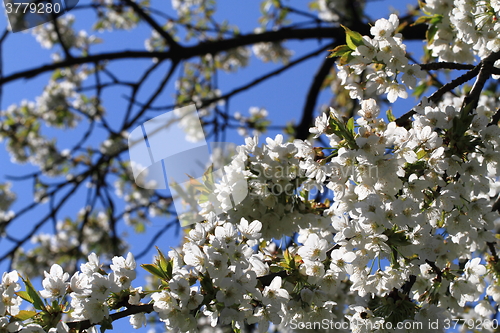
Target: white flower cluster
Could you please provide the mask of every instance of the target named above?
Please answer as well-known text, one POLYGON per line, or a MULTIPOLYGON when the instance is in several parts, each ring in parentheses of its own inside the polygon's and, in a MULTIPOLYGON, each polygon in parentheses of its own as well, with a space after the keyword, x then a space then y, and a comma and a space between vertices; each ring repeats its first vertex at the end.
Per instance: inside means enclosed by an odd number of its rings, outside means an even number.
POLYGON ((251 53, 250 49, 247 47, 237 47, 239 48, 232 49, 226 52, 222 52, 215 55, 215 60, 218 65, 223 69, 228 72, 233 72, 242 67, 246 67, 249 61, 251 53))
MULTIPOLYGON (((93 0, 94 3, 101 5, 99 8, 98 13, 99 18, 92 28, 100 32, 122 29, 129 30, 136 27, 139 19, 133 9, 129 7, 124 7, 122 3, 111 0, 93 0)), ((142 4, 147 5, 147 2, 142 4)))
POLYGON ((407 98, 408 94, 406 89, 415 89, 417 80, 426 76, 417 64, 410 64, 406 55, 406 46, 402 42, 401 34, 395 32, 399 25, 399 20, 397 16, 392 14, 389 19, 378 19, 370 31, 374 38, 363 36, 363 45, 358 45, 353 53, 351 53, 351 58, 346 65, 337 65, 338 71, 338 77, 342 79, 342 83, 350 92, 351 98, 356 98, 362 100, 373 94, 380 95, 386 93, 388 101, 392 103, 396 101, 398 97, 403 98, 407 98), (357 82, 351 82, 347 84, 347 77, 354 75, 360 76, 365 70, 368 70, 363 79, 359 78, 357 82), (400 80, 403 84, 399 83, 400 80))
MULTIPOLYGON (((82 30, 77 33, 73 30, 72 25, 74 24, 75 18, 73 15, 69 14, 58 18, 57 25, 63 44, 69 49, 73 47, 80 50, 86 50, 90 45, 101 42, 95 35, 88 36, 86 31, 82 30)), ((50 49, 60 42, 59 37, 55 29, 53 21, 43 25, 38 25, 31 30, 32 33, 41 46, 47 49, 50 49)))
POLYGON ((284 47, 283 47, 282 43, 278 42, 267 42, 265 43, 260 43, 252 45, 252 50, 255 55, 259 59, 264 62, 281 62, 285 64, 289 62, 290 57, 293 55, 293 51, 284 47))
MULTIPOLYGON (((16 195, 10 189, 12 184, 7 182, 7 183, 0 184, 0 229, 2 222, 7 221, 14 217, 15 213, 9 209, 12 204, 16 199, 16 195)), ((0 232, 3 233, 3 231, 0 232)))
MULTIPOLYGON (((181 249, 173 250, 156 265, 144 267, 163 280, 159 290, 152 294, 153 309, 170 330, 176 328, 186 332, 196 330, 196 313, 202 313, 209 318, 211 325, 232 324, 238 329, 245 323, 258 323, 259 331, 265 332, 271 324, 284 326, 293 321, 331 319, 346 316, 352 322, 363 320, 379 323, 390 322, 392 315, 407 321, 444 320, 460 313, 467 303, 479 301, 484 293, 494 300, 500 299, 497 277, 493 266, 488 270, 480 257, 471 257, 472 252, 482 250, 487 242, 495 241, 490 231, 496 227, 490 205, 490 197, 496 194, 500 143, 500 128, 486 125, 490 112, 489 100, 482 100, 467 131, 468 142, 481 139, 481 149, 459 142, 467 153, 458 155, 457 148, 445 144, 460 116, 458 102, 447 98, 443 105, 434 106, 422 103, 411 128, 398 127, 379 118, 380 110, 376 102, 370 99, 362 101, 357 120, 358 129, 339 120, 334 110, 318 118, 311 132, 318 136, 324 135, 332 142, 331 156, 303 141, 285 143, 280 134, 259 148, 256 139, 247 139, 225 171, 229 180, 217 184, 218 194, 239 192, 239 186, 247 185, 249 196, 227 213, 216 216, 207 205, 205 213, 206 220, 193 226, 181 249), (314 188, 333 190, 335 202, 320 205, 299 192, 314 188), (296 242, 285 251, 277 249, 269 239, 298 231, 296 242), (415 282, 406 294, 399 291, 413 275, 415 282), (441 311, 432 311, 437 303, 441 311), (390 264, 383 266, 381 260, 387 260, 390 264)), ((56 264, 45 275, 41 297, 57 300, 68 293, 71 298, 72 318, 78 320, 88 319, 94 324, 103 322, 120 299, 128 295, 127 304, 139 304, 142 292, 129 286, 135 275, 133 258, 114 258, 110 275, 103 272, 95 255, 91 255, 88 262, 71 278, 56 264)), ((481 319, 491 314, 489 303, 478 302, 473 315, 481 319)), ((145 323, 144 314, 136 313, 130 323, 137 328, 145 323)), ((25 329, 40 329, 40 323, 31 323, 25 329)))
MULTIPOLYGON (((0 126, 0 142, 6 140, 6 147, 10 154, 13 161, 17 163, 22 163, 29 162, 40 167, 46 175, 51 176, 60 175, 69 161, 66 153, 58 150, 54 141, 45 137, 40 134, 40 116, 34 102, 22 101, 20 105, 11 105, 4 111, 0 111, 0 115, 4 120, 0 126)), ((65 110, 54 109, 47 113, 46 116, 48 122, 54 121, 55 123, 68 121, 72 122, 70 113, 65 110)))
POLYGON ((212 214, 209 222, 197 224, 189 234, 181 252, 172 251, 168 254, 173 260, 173 276, 168 283, 169 289, 153 294, 154 307, 169 329, 179 327, 182 331, 195 330, 196 326, 193 310, 201 307, 201 311, 211 319, 212 327, 218 323, 225 324, 235 323, 236 327, 241 327, 246 319, 250 323, 258 322, 261 331, 265 331, 269 321, 279 324, 284 313, 284 307, 289 298, 289 293, 283 286, 282 277, 275 277, 269 285, 261 289, 257 287, 257 276, 269 273, 269 268, 265 262, 263 256, 255 255, 250 245, 260 238, 262 223, 258 221, 250 222, 242 218, 239 224, 219 221, 212 214), (211 300, 205 303, 199 287, 194 286, 192 281, 201 278, 202 293, 207 293, 211 300))
MULTIPOLYGON (((18 276, 17 271, 11 271, 13 272, 3 274, 2 279, 0 286, 1 299, 0 304, 0 316, 4 317, 8 314, 15 316, 20 313, 20 306, 23 300, 15 293, 20 290, 20 285, 21 284, 17 283, 19 277, 18 276)), ((5 321, 0 319, 0 323, 5 321)))
MULTIPOLYGON (((425 102, 415 109, 417 113, 410 129, 379 119, 380 109, 374 99, 362 100, 357 120, 358 129, 350 136, 332 128, 345 126, 344 131, 351 127, 342 123, 334 109, 318 118, 312 132, 317 136, 326 135, 332 145, 332 153, 329 157, 306 142, 284 143, 282 136, 267 140, 267 144, 259 148, 255 139, 248 139, 230 167, 245 172, 250 194, 241 204, 218 218, 208 213, 206 223, 196 224, 180 252, 170 254, 188 266, 181 267, 210 277, 214 286, 207 287, 207 281, 201 283, 205 291, 215 288, 214 297, 226 306, 218 311, 219 321, 227 323, 229 313, 237 324, 244 319, 249 323, 258 322, 266 329, 267 322, 280 323, 276 313, 285 320, 303 320, 310 317, 325 318, 347 315, 353 322, 362 319, 361 313, 369 314, 374 322, 383 323, 389 321, 392 311, 409 321, 444 320, 460 313, 466 303, 479 301, 484 292, 494 300, 500 299, 497 276, 491 265, 489 272, 480 257, 472 258, 471 253, 483 250, 488 242, 496 242, 491 232, 496 228, 495 213, 491 211, 491 198, 498 193, 500 129, 496 126, 486 126, 493 111, 489 99, 481 99, 463 139, 454 145, 448 144, 460 119, 460 100, 447 98, 437 107, 425 102), (279 297, 282 312, 268 313, 272 309, 255 307, 252 316, 246 315, 248 297, 273 307, 273 301, 258 298, 256 290, 236 294, 230 281, 220 284, 217 280, 227 278, 227 270, 221 270, 221 261, 229 266, 246 267, 248 261, 259 278, 268 274, 276 258, 281 258, 278 265, 298 275, 259 288, 263 297, 279 297), (290 234, 289 229, 298 231, 297 246, 291 246, 282 257, 260 246, 256 253, 248 249, 235 250, 238 258, 247 258, 244 262, 235 263, 227 244, 236 240, 236 247, 246 242, 250 246, 283 234, 290 234), (329 206, 313 205, 294 190, 312 187, 332 189, 335 201, 329 206), (399 293, 412 275, 416 280, 408 294, 399 293), (374 297, 381 304, 371 309, 368 303, 374 297), (277 187, 287 188, 289 184, 292 193, 276 191, 277 187), (246 236, 248 228, 260 235, 246 236), (381 265, 380 260, 388 260, 391 265, 381 265), (436 303, 441 311, 430 311, 436 303), (282 285, 284 290, 267 291, 282 285), (295 185, 290 185, 295 178, 301 180, 295 185), (483 142, 479 150, 474 142, 483 142), (457 258, 463 262, 462 266, 457 265, 457 258), (438 297, 447 292, 449 297, 438 297), (233 311, 226 309, 230 303, 233 311), (389 305, 399 304, 397 309, 389 305), (227 294, 232 296, 226 303, 227 294)), ((183 299, 170 295, 162 295, 162 300, 176 299, 164 319, 170 326, 177 325, 189 330, 192 324, 192 318, 181 324, 176 316, 183 299)), ((490 303, 478 302, 475 308, 475 316, 483 319, 492 313, 490 303)), ((214 319, 215 308, 204 311, 214 319)))
MULTIPOLYGON (((360 37, 346 29, 350 42, 338 76, 354 98, 361 100, 355 117, 345 121, 334 108, 317 118, 310 133, 328 143, 325 147, 314 147, 309 141, 297 140, 287 143, 281 134, 259 146, 257 138, 247 138, 231 162, 224 167, 225 178, 214 184, 214 195, 226 212, 219 215, 211 200, 200 203, 205 220, 193 225, 180 248, 169 252, 167 258, 160 252, 155 264, 142 266, 161 281, 153 292, 131 287, 137 265, 132 256, 112 258, 111 271, 107 274, 94 253, 71 278, 57 263, 46 273, 39 293, 23 278, 28 293, 19 293, 18 274, 14 272, 4 274, 0 286, 0 328, 9 331, 34 332, 69 332, 69 325, 58 322, 66 312, 75 320, 109 326, 112 310, 140 308, 143 295, 150 292, 152 301, 146 312, 154 310, 166 327, 186 332, 197 331, 197 316, 204 315, 212 326, 230 324, 236 329, 255 322, 260 333, 267 331, 271 323, 285 329, 292 322, 347 318, 355 327, 354 332, 373 332, 363 323, 384 324, 404 321, 426 323, 462 317, 484 320, 495 313, 493 302, 500 302, 500 260, 493 249, 498 243, 494 236, 500 228, 497 212, 492 212, 492 200, 500 190, 500 127, 488 125, 497 105, 495 98, 483 96, 470 114, 462 114, 463 97, 444 96, 438 105, 425 100, 416 107, 411 126, 399 127, 391 116, 387 122, 380 117, 380 105, 368 96, 386 94, 390 102, 407 95, 406 88, 413 88, 424 75, 419 66, 409 64, 401 35, 396 33, 399 23, 397 16, 391 15, 389 19, 379 19, 371 29, 372 37, 360 37), (40 312, 26 319, 29 312, 20 314, 21 299, 28 301, 40 312), (272 240, 291 235, 289 245, 278 248, 272 240), (334 201, 310 199, 313 191, 329 195, 334 201)), ((437 56, 447 59, 457 44, 460 52, 453 60, 470 61, 459 54, 466 44, 481 58, 497 48, 496 23, 497 4, 490 1, 477 3, 461 0, 442 2, 428 0, 423 10, 443 16, 433 24, 439 25, 449 19, 450 37, 438 31, 428 45, 437 56)), ((21 107, 12 107, 1 115, 24 120, 3 123, 1 133, 21 131, 15 124, 37 127, 36 118, 22 116, 35 113, 33 104, 24 103, 21 107)), ((116 181, 117 194, 125 197, 129 210, 148 205, 153 192, 126 188, 126 181, 116 181)), ((200 73, 192 63, 177 86, 186 93, 214 94, 208 82, 190 80, 200 73)), ((59 222, 60 237, 38 237, 37 242, 57 248, 76 246, 77 230, 59 222)), ((32 141, 41 140, 35 131, 28 131, 25 141, 11 143, 19 160, 28 159, 28 153, 39 154, 32 141)), ((101 148, 104 154, 115 154, 123 148, 121 136, 105 142, 101 148)), ((239 67, 247 58, 248 49, 237 50, 222 61, 239 67)), ((204 1, 173 1, 174 8, 183 14, 204 1)), ((57 93, 43 103, 53 105, 59 94, 69 94, 69 84, 50 86, 57 93)), ((107 235, 108 215, 100 214, 89 219, 107 235)), ((137 329, 145 324, 145 314, 139 311, 130 318, 131 325, 137 329)), ((98 236, 83 229, 83 237, 104 243, 98 236)), ((212 61, 222 68, 221 58, 203 60, 212 61)), ((482 325, 483 332, 494 332, 493 328, 482 325)), ((156 207, 166 207, 169 203, 161 202, 156 207)))
MULTIPOLYGON (((89 320, 91 324, 101 323, 104 319, 109 317, 109 311, 125 306, 138 305, 142 296, 142 288, 132 288, 131 283, 136 277, 136 263, 130 252, 127 257, 114 257, 110 266, 111 272, 107 273, 103 270, 98 257, 92 253, 88 258, 89 262, 81 265, 81 271, 76 273, 72 277, 56 264, 52 265, 49 272, 44 271, 43 289, 37 292, 29 280, 22 278, 27 290, 20 293, 21 286, 18 282, 19 276, 17 271, 4 273, 0 285, 0 326, 3 332, 32 332, 67 333, 71 330, 65 322, 58 322, 62 315, 69 314, 73 320, 89 320), (31 303, 38 312, 27 310, 19 311, 23 299, 31 303), (65 303, 68 296, 72 299, 69 304, 65 303), (72 307, 70 312, 67 306, 72 307)), ((137 320, 131 324, 138 324, 137 320)), ((141 322, 139 328, 145 322, 141 322)))
POLYGON ((191 8, 191 7, 198 6, 202 5, 205 1, 206 0, 172 0, 172 5, 173 9, 177 11, 179 15, 185 15, 190 12, 191 8))
POLYGON ((437 56, 441 61, 453 61, 463 63, 472 63, 475 55, 483 58, 494 52, 500 51, 500 40, 498 33, 500 30, 500 24, 497 19, 500 14, 500 3, 496 1, 448 0, 444 1, 438 0, 431 1, 426 1, 422 9, 427 16, 433 18, 432 25, 432 30, 436 32, 429 41, 428 47, 432 52, 433 56, 437 56))
POLYGON ((123 257, 115 257, 111 266, 112 272, 109 274, 104 273, 100 267, 98 257, 94 254, 89 255, 89 262, 81 266, 81 272, 76 273, 69 282, 65 282, 69 277, 66 272, 64 275, 61 268, 56 265, 52 266, 50 274, 46 274, 43 284, 45 288, 41 293, 42 296, 51 294, 50 297, 57 297, 65 294, 68 286, 71 290, 71 305, 75 311, 71 315, 74 319, 79 320, 89 319, 92 324, 98 323, 109 316, 109 305, 107 302, 112 293, 117 294, 124 290, 130 290, 130 285, 136 276, 136 263, 130 252, 125 260, 123 257))
POLYGON ((235 111, 234 118, 239 121, 241 126, 238 129, 238 134, 244 137, 249 137, 247 127, 253 130, 251 136, 258 136, 266 131, 266 125, 271 122, 267 120, 268 112, 265 108, 254 107, 250 107, 249 112, 250 116, 246 117, 242 115, 238 112, 235 111))
POLYGON ((336 22, 341 17, 345 14, 346 1, 332 0, 317 0, 311 3, 312 7, 318 11, 318 17, 322 20, 332 22, 336 22))
MULTIPOLYGON (((301 168, 301 161, 295 156, 304 156, 304 145, 308 147, 306 143, 299 141, 292 143, 283 143, 283 135, 277 135, 275 139, 267 138, 265 147, 258 147, 258 138, 247 138, 245 146, 240 147, 238 154, 234 158, 232 163, 225 167, 225 174, 229 175, 228 180, 217 184, 215 193, 219 201, 228 203, 223 209, 231 208, 230 201, 230 194, 239 202, 238 209, 227 211, 228 219, 238 221, 243 217, 250 220, 258 220, 263 223, 262 233, 265 238, 278 237, 287 233, 290 228, 296 228, 300 226, 306 226, 310 223, 321 224, 324 218, 313 213, 298 194, 301 188, 322 190, 323 186, 319 164, 314 165, 315 170, 308 171, 301 168), (245 200, 239 200, 247 192, 245 200), (242 186, 249 187, 245 190, 242 186)), ((206 202, 202 215, 215 211, 210 204, 206 202)))

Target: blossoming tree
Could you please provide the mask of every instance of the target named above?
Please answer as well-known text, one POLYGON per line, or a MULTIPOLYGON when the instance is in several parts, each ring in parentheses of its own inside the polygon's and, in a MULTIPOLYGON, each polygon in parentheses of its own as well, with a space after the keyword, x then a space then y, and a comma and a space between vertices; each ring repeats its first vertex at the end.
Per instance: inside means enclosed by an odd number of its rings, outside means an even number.
MULTIPOLYGON (((114 322, 127 316, 134 329, 147 325, 147 317, 159 319, 169 331, 194 332, 205 327, 243 331, 319 329, 343 332, 400 332, 462 330, 497 331, 500 294, 500 260, 497 254, 499 149, 500 141, 498 87, 495 80, 500 74, 500 1, 428 0, 405 16, 392 15, 369 23, 361 1, 311 1, 309 12, 277 0, 262 1, 261 27, 251 34, 240 34, 235 27, 214 21, 215 1, 171 1, 178 17, 171 17, 152 8, 147 1, 95 1, 87 8, 99 14, 94 29, 134 29, 141 21, 153 29, 145 50, 102 53, 91 52, 96 36, 72 30, 73 17, 67 16, 32 30, 42 47, 57 48, 53 63, 0 77, 1 85, 53 71, 53 75, 36 103, 24 101, 1 112, 0 136, 15 161, 36 164, 40 171, 26 177, 33 180, 36 202, 17 212, 8 209, 16 197, 5 183, 0 189, 0 219, 4 238, 15 244, 0 260, 10 260, 15 269, 3 274, 0 286, 0 332, 74 332, 112 329, 114 322), (226 202, 230 193, 245 190, 249 195, 240 203, 218 215, 212 201, 199 202, 204 220, 185 229, 185 236, 177 249, 159 248, 155 262, 143 262, 140 268, 115 229, 120 221, 142 227, 151 216, 168 214, 173 199, 135 186, 125 157, 127 133, 153 112, 196 102, 207 130, 218 132, 236 121, 241 133, 266 130, 266 111, 255 109, 247 118, 217 104, 320 53, 325 56, 307 94, 301 122, 282 129, 287 133, 260 141, 249 136, 225 169, 226 178, 212 187, 219 202, 226 202), (253 53, 264 61, 282 62, 284 66, 224 94, 213 82, 218 70, 235 71, 248 62, 251 44, 253 53), (102 91, 116 85, 130 88, 129 105, 119 129, 108 121, 102 102, 102 91), (73 149, 59 151, 57 145, 42 133, 41 125, 68 129, 85 120, 90 127, 73 149), (136 82, 120 80, 108 66, 111 61, 127 58, 151 58, 153 63, 136 82), (22 240, 13 236, 10 228, 32 207, 46 203, 51 209, 22 240), (56 221, 59 210, 83 182, 91 186, 86 204, 72 220, 56 221), (329 40, 311 53, 294 60, 284 40, 318 38, 329 40), (161 108, 153 104, 180 65, 175 105, 161 108), (171 66, 153 93, 142 102, 139 91, 151 74, 165 61, 171 66), (335 92, 328 108, 313 120, 316 102, 323 87, 329 87, 335 92), (110 135, 98 149, 85 145, 97 124, 110 135), (413 93, 421 101, 410 110, 391 110, 390 104, 413 93), (417 60, 405 49, 408 40, 421 40, 424 48, 422 59, 417 60), (109 188, 110 179, 127 205, 121 213, 109 188), (48 236, 37 231, 48 221, 54 221, 56 233, 48 236), (147 284, 136 281, 137 268, 147 271, 151 278, 147 284), (288 22, 288 17, 311 20, 301 25, 288 22), (44 270, 40 288, 30 281, 44 270), (279 246, 275 240, 289 235, 287 246, 279 246), (26 241, 33 239, 35 247, 24 251, 26 241), (175 35, 197 40, 190 45, 175 35)), ((7 28, 1 42, 10 34, 7 28)))

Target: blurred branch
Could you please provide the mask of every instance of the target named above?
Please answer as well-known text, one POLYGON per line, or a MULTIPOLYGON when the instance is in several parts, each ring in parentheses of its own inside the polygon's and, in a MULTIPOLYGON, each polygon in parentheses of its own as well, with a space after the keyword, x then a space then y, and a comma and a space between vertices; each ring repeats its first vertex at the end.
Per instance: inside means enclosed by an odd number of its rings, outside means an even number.
POLYGON ((121 0, 128 5, 144 20, 162 37, 164 38, 166 42, 170 47, 172 49, 176 49, 180 48, 179 44, 169 34, 149 15, 136 3, 132 0, 121 0))

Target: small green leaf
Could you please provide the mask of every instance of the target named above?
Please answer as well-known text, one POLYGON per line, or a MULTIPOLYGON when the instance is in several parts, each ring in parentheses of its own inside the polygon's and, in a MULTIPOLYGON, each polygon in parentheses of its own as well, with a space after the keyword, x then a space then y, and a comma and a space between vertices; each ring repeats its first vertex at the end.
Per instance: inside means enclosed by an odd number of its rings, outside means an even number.
POLYGON ((141 267, 153 275, 161 279, 163 278, 162 272, 161 271, 158 266, 157 266, 153 264, 142 264, 141 267))
POLYGON ((34 311, 21 310, 14 318, 18 319, 22 321, 29 319, 38 314, 36 313, 38 312, 34 311))
POLYGON ((413 95, 419 98, 424 94, 428 87, 427 83, 425 82, 421 82, 413 91, 413 95))
POLYGON ((206 193, 210 192, 202 183, 195 178, 187 174, 186 174, 189 178, 189 187, 194 190, 202 193, 206 193))
POLYGON ((52 77, 53 80, 57 80, 63 77, 62 73, 60 69, 58 69, 54 71, 52 77))
POLYGON ((443 16, 444 15, 435 14, 437 15, 434 15, 430 21, 430 24, 435 25, 441 22, 442 22, 443 16))
POLYGON ((214 183, 215 183, 213 175, 213 163, 205 172, 202 177, 204 184, 206 188, 212 191, 214 190, 214 183))
POLYGON ((425 150, 421 149, 417 152, 417 159, 419 160, 426 156, 427 154, 427 152, 425 150))
POLYGON ((26 291, 20 291, 15 293, 17 294, 16 295, 20 297, 26 301, 30 303, 33 303, 33 300, 26 291))
POLYGON ((346 125, 347 130, 349 130, 354 136, 354 119, 352 116, 348 121, 346 125))
POLYGON ((352 50, 347 52, 342 56, 341 56, 339 61, 339 65, 343 66, 349 63, 354 57, 350 54, 353 52, 352 50))
POLYGON ((134 231, 139 234, 142 233, 144 233, 146 229, 145 226, 145 224, 141 222, 139 222, 135 224, 134 231))
POLYGON ((167 270, 169 260, 167 259, 158 247, 156 247, 158 254, 157 261, 161 270, 164 272, 168 271, 167 270))
POLYGON ((47 310, 40 296, 33 286, 28 277, 26 279, 21 276, 21 278, 26 286, 26 290, 29 296, 32 300, 32 304, 36 308, 34 309, 47 311, 47 310))
POLYGON ((331 52, 328 57, 329 58, 335 57, 339 57, 343 56, 346 52, 348 52, 352 51, 350 47, 347 45, 340 45, 335 48, 327 51, 331 52))
POLYGON ((362 35, 357 32, 353 31, 346 27, 342 25, 341 25, 344 29, 346 32, 346 41, 347 45, 353 50, 357 50, 355 49, 359 46, 364 45, 364 41, 362 35))
POLYGON ((432 43, 433 39, 434 39, 435 35, 439 29, 438 29, 437 25, 432 25, 427 29, 426 34, 426 36, 428 43, 432 43))
POLYGON ((428 23, 432 20, 433 16, 421 16, 413 23, 410 25, 412 26, 420 24, 428 23))
POLYGON ((392 122, 396 120, 396 119, 392 112, 392 109, 388 109, 386 112, 387 120, 388 118, 389 122, 392 122))

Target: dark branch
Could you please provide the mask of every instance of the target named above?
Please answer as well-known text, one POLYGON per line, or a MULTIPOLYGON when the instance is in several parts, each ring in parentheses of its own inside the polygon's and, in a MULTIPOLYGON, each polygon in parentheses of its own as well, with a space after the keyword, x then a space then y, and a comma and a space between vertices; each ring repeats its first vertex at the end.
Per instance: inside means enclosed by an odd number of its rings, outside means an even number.
POLYGON ((446 69, 465 70, 470 70, 474 68, 476 66, 469 64, 464 64, 449 62, 435 62, 437 63, 419 64, 422 70, 435 70, 446 69))
POLYGON ((317 72, 309 89, 303 111, 302 118, 299 124, 296 128, 295 138, 305 140, 309 135, 309 129, 312 125, 312 123, 314 116, 314 111, 316 104, 317 99, 324 81, 328 75, 334 63, 335 59, 331 58, 325 58, 323 62, 317 72))
POLYGON ((158 23, 149 15, 137 4, 131 0, 122 0, 128 5, 143 19, 162 37, 164 38, 166 42, 170 47, 172 49, 178 49, 181 47, 158 23))
MULTIPOLYGON (((478 65, 471 70, 457 78, 448 83, 444 85, 436 91, 429 97, 429 101, 436 103, 439 101, 444 94, 451 91, 455 88, 463 84, 478 75, 481 67, 482 66, 478 65)), ((406 127, 409 123, 410 118, 416 113, 414 110, 411 110, 406 113, 395 120, 397 126, 402 126, 406 127)))
MULTIPOLYGON (((0 79, 0 85, 23 78, 31 78, 43 73, 64 67, 69 67, 89 63, 94 63, 106 60, 115 60, 133 58, 153 59, 152 58, 177 60, 190 59, 190 58, 207 54, 215 54, 233 49, 241 46, 245 46, 263 42, 270 42, 295 39, 304 40, 323 38, 333 38, 343 40, 345 37, 345 32, 343 28, 339 27, 318 27, 314 28, 295 29, 285 28, 275 31, 268 31, 257 34, 242 35, 232 38, 207 42, 202 42, 196 45, 189 47, 184 47, 178 50, 171 49, 165 52, 157 51, 152 52, 144 51, 125 51, 105 53, 70 59, 51 64, 44 65, 31 69, 15 73, 0 79)), ((425 31, 422 35, 420 30, 407 28, 403 30, 407 32, 404 36, 408 40, 425 38, 425 31)), ((369 25, 364 25, 359 27, 358 32, 365 35, 369 34, 369 25)))
MULTIPOLYGON (((111 322, 134 314, 143 313, 150 313, 154 311, 153 304, 144 304, 142 305, 133 305, 129 306, 126 310, 111 314, 110 316, 111 322)), ((89 328, 97 324, 93 324, 88 320, 83 320, 85 321, 71 322, 66 323, 70 329, 76 329, 80 331, 89 328)))

